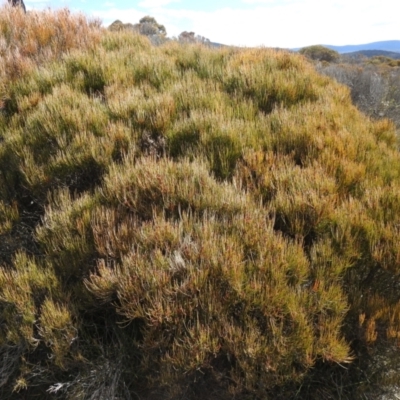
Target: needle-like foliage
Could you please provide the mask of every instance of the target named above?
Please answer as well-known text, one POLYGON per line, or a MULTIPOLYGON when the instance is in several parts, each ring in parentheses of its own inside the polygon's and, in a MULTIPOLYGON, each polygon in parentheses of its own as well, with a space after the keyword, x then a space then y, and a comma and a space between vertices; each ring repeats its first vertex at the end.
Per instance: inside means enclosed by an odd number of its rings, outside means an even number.
MULTIPOLYGON (((21 14, 19 10, 3 8, 0 15, 0 332, 0 398, 133 399, 270 399, 305 398, 309 399, 366 398, 382 375, 377 375, 376 361, 400 340, 400 244, 400 160, 394 126, 388 121, 373 122, 353 107, 348 89, 321 75, 302 56, 266 49, 220 49, 170 42, 154 48, 147 38, 127 30, 111 32, 66 11, 21 14)), ((390 351, 391 360, 399 353, 390 351)))

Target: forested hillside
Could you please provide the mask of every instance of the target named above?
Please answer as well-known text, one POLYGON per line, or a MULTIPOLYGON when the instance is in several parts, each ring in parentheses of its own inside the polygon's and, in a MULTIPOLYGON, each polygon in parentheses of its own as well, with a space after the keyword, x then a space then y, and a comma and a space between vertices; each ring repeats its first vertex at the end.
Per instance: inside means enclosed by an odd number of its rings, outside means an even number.
POLYGON ((63 11, 29 12, 4 8, 0 9, 0 363, 0 399, 8 399, 310 399, 377 399, 383 392, 396 389, 400 331, 400 158, 394 124, 388 120, 372 121, 352 104, 349 89, 322 75, 301 55, 265 49, 213 49, 201 44, 170 42, 154 47, 147 37, 125 30, 113 32, 102 29, 99 22, 63 11))

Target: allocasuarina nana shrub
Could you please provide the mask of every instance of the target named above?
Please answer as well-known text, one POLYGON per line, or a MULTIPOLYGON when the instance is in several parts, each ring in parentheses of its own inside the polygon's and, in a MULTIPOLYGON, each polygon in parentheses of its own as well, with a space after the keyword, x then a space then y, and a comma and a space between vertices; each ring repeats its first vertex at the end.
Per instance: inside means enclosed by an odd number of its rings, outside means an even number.
POLYGON ((107 32, 94 23, 64 11, 26 14, 4 7, 0 15, 0 261, 0 398, 131 399, 216 399, 359 398, 375 391, 374 382, 383 382, 375 363, 381 354, 387 356, 387 366, 399 356, 395 347, 400 335, 400 243, 400 159, 393 125, 388 121, 372 122, 352 105, 347 89, 316 73, 304 57, 266 49, 213 49, 200 45, 182 45, 172 41, 155 48, 148 39, 131 32, 107 32), (14 21, 27 32, 20 36, 14 21))

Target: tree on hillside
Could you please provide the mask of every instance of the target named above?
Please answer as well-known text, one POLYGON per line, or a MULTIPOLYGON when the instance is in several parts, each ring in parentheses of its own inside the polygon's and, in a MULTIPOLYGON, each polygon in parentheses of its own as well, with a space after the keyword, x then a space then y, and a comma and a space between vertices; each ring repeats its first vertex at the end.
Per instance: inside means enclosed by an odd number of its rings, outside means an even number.
POLYGON ((167 34, 165 26, 160 24, 156 21, 154 17, 148 16, 144 16, 146 17, 141 18, 138 25, 137 23, 135 26, 138 30, 140 34, 147 36, 155 36, 166 37, 167 34))
POLYGON ((313 60, 319 61, 334 62, 338 61, 340 57, 339 53, 331 49, 325 47, 321 45, 312 45, 314 46, 310 46, 302 48, 299 52, 301 54, 313 60))
POLYGON ((21 7, 24 11, 26 14, 26 8, 24 3, 23 0, 8 0, 8 3, 13 7, 21 7))
POLYGON ((119 31, 124 29, 124 25, 122 21, 118 20, 116 20, 111 24, 109 25, 108 29, 111 31, 119 31))
POLYGON ((191 32, 183 31, 178 37, 179 42, 188 43, 196 43, 209 44, 210 40, 200 35, 195 35, 195 32, 191 32))
POLYGON ((138 23, 134 24, 128 23, 124 23, 119 20, 114 21, 108 28, 109 30, 114 31, 128 30, 136 32, 140 34, 148 37, 153 44, 160 44, 166 41, 166 36, 167 34, 165 26, 158 23, 154 17, 148 16, 144 16, 138 23))

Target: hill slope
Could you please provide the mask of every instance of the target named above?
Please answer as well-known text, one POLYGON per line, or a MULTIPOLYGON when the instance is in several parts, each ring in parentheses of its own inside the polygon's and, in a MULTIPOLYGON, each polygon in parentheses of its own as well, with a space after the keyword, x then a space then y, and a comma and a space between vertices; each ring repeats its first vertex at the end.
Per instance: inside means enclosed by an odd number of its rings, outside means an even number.
POLYGON ((24 17, 18 10, 0 10, 0 31, 7 49, 1 55, 1 69, 0 158, 0 261, 0 353, 5 361, 0 369, 1 398, 134 399, 208 399, 347 398, 358 398, 372 392, 373 379, 383 382, 371 360, 376 348, 387 348, 400 336, 399 295, 400 158, 393 126, 389 121, 371 122, 352 105, 348 89, 316 73, 302 56, 269 50, 212 49, 198 45, 179 46, 176 42, 153 48, 147 39, 129 32, 106 32, 69 14, 32 13, 24 17), (59 45, 55 48, 51 30, 59 30, 59 45), (17 45, 18 57, 10 60, 11 53, 17 45))
POLYGON ((378 56, 388 57, 389 58, 396 59, 400 59, 400 53, 390 51, 378 50, 361 50, 359 51, 347 53, 344 54, 344 57, 352 58, 356 58, 360 56, 362 56, 370 58, 378 56))
POLYGON ((340 53, 346 53, 359 51, 366 50, 380 50, 392 52, 400 53, 400 40, 391 40, 389 41, 381 41, 364 44, 356 45, 347 45, 343 46, 323 45, 340 53))
MULTIPOLYGON (((323 46, 336 51, 341 54, 349 53, 367 50, 378 50, 391 52, 400 53, 400 40, 391 40, 389 41, 381 41, 364 44, 356 45, 347 45, 341 46, 327 45, 323 45, 323 46)), ((300 50, 300 48, 292 49, 292 50, 296 51, 300 50)))

